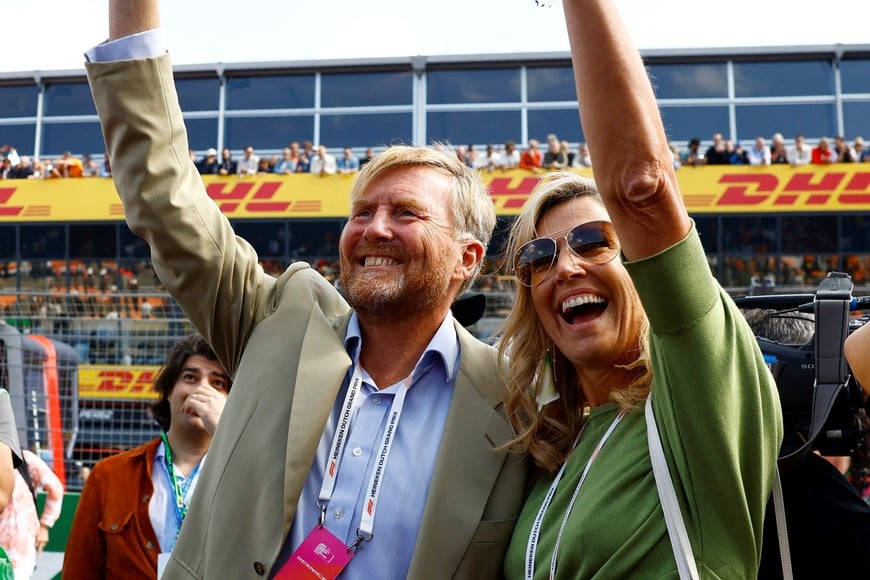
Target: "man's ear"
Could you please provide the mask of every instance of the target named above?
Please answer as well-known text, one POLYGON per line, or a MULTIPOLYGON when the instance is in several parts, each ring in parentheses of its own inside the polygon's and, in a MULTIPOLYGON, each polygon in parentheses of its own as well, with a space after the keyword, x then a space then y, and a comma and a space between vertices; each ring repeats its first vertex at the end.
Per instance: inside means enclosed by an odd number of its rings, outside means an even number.
POLYGON ((478 265, 485 258, 485 248, 482 243, 476 240, 470 240, 462 243, 461 254, 461 263, 457 269, 457 273, 462 280, 465 280, 472 276, 478 265))

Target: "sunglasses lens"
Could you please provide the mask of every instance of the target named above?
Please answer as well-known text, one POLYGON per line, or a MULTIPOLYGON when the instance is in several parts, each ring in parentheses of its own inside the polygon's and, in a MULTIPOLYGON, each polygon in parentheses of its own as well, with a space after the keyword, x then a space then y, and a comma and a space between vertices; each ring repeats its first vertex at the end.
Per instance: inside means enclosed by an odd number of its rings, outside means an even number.
POLYGON ((555 258, 556 248, 555 242, 548 238, 540 238, 531 241, 520 248, 516 255, 514 266, 515 273, 519 281, 526 286, 534 285, 549 272, 555 258))
POLYGON ((613 260, 619 251, 619 245, 611 223, 604 221, 597 221, 582 224, 575 227, 566 235, 566 241, 572 252, 584 260, 594 264, 603 264, 613 260))

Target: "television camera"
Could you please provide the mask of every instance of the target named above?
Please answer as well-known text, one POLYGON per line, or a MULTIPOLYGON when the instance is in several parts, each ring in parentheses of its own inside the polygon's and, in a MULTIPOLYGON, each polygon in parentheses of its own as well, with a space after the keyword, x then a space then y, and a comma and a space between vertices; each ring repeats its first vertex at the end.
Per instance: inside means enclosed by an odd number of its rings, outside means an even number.
POLYGON ((867 406, 863 389, 852 376, 843 353, 843 344, 849 334, 868 321, 868 314, 858 318, 850 313, 870 307, 870 297, 852 297, 853 285, 849 274, 832 271, 820 284, 816 294, 791 294, 735 297, 734 301, 741 308, 773 309, 769 316, 794 316, 795 312, 814 313, 814 335, 807 343, 798 345, 784 344, 763 336, 755 337, 778 387, 787 438, 780 453, 780 463, 784 464, 812 449, 829 456, 848 455, 860 445, 868 431, 867 406), (789 444, 790 434, 796 434, 798 443, 789 444))

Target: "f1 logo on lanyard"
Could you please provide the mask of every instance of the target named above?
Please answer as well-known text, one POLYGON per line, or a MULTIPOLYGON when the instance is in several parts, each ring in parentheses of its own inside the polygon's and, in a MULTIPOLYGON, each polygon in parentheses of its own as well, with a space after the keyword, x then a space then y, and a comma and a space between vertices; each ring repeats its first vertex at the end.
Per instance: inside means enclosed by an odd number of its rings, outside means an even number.
POLYGON ((361 369, 357 363, 341 409, 341 414, 328 458, 323 483, 318 498, 318 505, 321 512, 320 521, 309 534, 274 578, 278 580, 293 580, 307 578, 315 578, 321 580, 334 580, 354 557, 356 548, 363 542, 372 540, 374 519, 383 476, 393 442, 397 426, 411 380, 410 376, 406 379, 394 398, 376 459, 374 468, 369 479, 368 490, 356 540, 349 546, 329 531, 324 525, 327 506, 333 493, 344 448, 350 427, 350 417, 362 383, 361 369))

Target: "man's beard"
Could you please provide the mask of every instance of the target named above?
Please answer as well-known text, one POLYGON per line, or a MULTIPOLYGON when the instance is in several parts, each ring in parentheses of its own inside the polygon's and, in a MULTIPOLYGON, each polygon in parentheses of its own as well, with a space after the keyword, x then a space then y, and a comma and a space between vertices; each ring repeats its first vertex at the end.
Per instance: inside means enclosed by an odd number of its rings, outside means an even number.
POLYGON ((431 311, 450 299, 450 279, 452 267, 446 248, 442 255, 430 254, 431 259, 416 267, 412 262, 405 261, 403 266, 395 268, 396 273, 380 271, 352 274, 350 264, 343 258, 340 276, 340 283, 350 304, 364 320, 382 323, 413 319, 422 312, 431 311), (411 269, 401 269, 409 265, 411 269))

